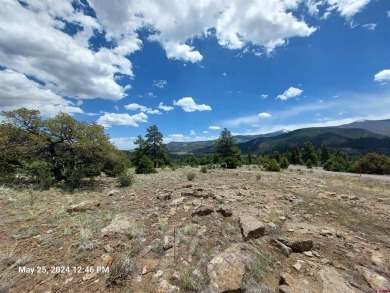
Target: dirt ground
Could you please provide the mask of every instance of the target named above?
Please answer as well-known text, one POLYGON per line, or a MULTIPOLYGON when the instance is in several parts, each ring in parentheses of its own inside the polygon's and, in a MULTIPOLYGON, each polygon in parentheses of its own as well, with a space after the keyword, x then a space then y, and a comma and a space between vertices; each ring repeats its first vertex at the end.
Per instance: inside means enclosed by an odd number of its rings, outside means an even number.
POLYGON ((344 176, 297 169, 278 173, 262 171, 258 166, 245 166, 235 170, 212 169, 202 174, 199 168, 180 168, 173 171, 168 168, 151 175, 135 175, 134 186, 119 189, 114 179, 106 177, 97 178, 94 188, 76 190, 73 194, 54 188, 47 191, 35 190, 31 187, 18 188, 7 186, 0 187, 0 292, 229 292, 225 289, 214 287, 230 278, 239 280, 238 288, 231 292, 376 292, 390 290, 390 181, 369 178, 344 176), (218 281, 212 275, 209 266, 222 252, 237 244, 241 248, 238 263, 243 263, 244 272, 232 263, 230 272, 218 272, 218 281), (243 216, 250 216, 264 227, 265 234, 244 239, 242 229, 243 216), (289 239, 312 242, 312 247, 302 252, 291 251, 287 254, 276 243, 287 243, 289 239), (194 181, 188 181, 187 174, 192 172, 196 174, 194 181), (79 209, 72 205, 84 203, 79 209))

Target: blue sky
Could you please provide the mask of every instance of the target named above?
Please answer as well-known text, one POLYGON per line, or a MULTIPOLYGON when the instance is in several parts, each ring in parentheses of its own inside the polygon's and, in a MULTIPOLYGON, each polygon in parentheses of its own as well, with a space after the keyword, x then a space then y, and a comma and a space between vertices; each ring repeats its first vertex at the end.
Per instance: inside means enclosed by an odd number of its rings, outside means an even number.
POLYGON ((71 114, 77 119, 103 125, 115 144, 121 149, 133 149, 133 141, 138 134, 144 135, 150 125, 156 124, 162 132, 166 142, 215 139, 224 127, 238 134, 266 133, 284 129, 292 130, 305 127, 338 125, 361 119, 390 119, 390 0, 206 0, 198 1, 182 0, 112 1, 96 0, 57 1, 47 0, 1 0, 0 22, 0 110, 12 110, 23 106, 40 110, 44 116, 50 117, 61 111, 71 114))

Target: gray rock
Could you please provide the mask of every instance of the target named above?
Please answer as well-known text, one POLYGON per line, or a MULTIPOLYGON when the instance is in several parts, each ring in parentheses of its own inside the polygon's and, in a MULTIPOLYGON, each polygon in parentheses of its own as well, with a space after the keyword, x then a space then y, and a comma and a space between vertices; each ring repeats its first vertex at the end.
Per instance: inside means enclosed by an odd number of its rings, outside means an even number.
POLYGON ((194 209, 193 213, 192 211, 192 216, 204 216, 209 215, 214 212, 214 208, 210 205, 202 205, 194 209))
POLYGON ((292 249, 293 252, 296 252, 301 253, 305 251, 310 251, 313 247, 313 241, 310 239, 304 239, 286 238, 279 238, 281 239, 277 239, 292 249))
POLYGON ((222 252, 222 253, 212 259, 209 263, 207 267, 207 272, 210 279, 210 286, 209 288, 211 292, 221 293, 224 292, 241 292, 241 283, 245 272, 245 268, 241 253, 240 244, 235 244, 222 252))
POLYGON ((78 204, 73 205, 68 208, 67 211, 68 213, 77 212, 84 212, 88 210, 92 210, 90 211, 97 209, 101 207, 101 203, 100 202, 95 200, 90 200, 92 201, 84 201, 78 204))
POLYGON ((223 207, 222 206, 218 208, 217 212, 221 214, 223 215, 221 216, 228 217, 229 217, 233 215, 233 211, 229 208, 223 207))
POLYGON ((252 216, 245 216, 245 215, 239 217, 241 232, 243 237, 245 241, 255 238, 259 238, 265 234, 265 227, 264 223, 260 221, 256 218, 252 216))
POLYGON ((113 196, 119 193, 119 190, 112 190, 108 192, 108 196, 113 196))
POLYGON ((131 217, 123 214, 117 214, 112 220, 110 224, 106 227, 101 230, 102 234, 115 233, 125 233, 134 225, 135 221, 136 220, 131 217))
POLYGON ((272 239, 271 242, 272 244, 281 250, 284 255, 288 257, 291 254, 292 250, 292 249, 281 242, 275 239, 272 239))

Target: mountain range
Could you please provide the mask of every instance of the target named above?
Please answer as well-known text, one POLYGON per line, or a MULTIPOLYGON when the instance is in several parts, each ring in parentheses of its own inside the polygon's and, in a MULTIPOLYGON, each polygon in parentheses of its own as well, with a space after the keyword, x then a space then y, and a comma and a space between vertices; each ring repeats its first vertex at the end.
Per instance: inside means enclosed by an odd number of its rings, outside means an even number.
MULTIPOLYGON (((316 148, 320 147, 322 143, 326 143, 331 149, 343 149, 352 154, 364 154, 370 152, 382 153, 390 156, 390 119, 388 120, 372 120, 356 121, 352 123, 333 127, 321 127, 300 129, 288 132, 283 130, 267 134, 253 135, 239 135, 234 137, 238 146, 243 153, 247 153, 249 149, 255 153, 278 151, 283 152, 290 150, 295 145, 301 146, 307 141, 311 141, 316 148)), ((205 154, 214 152, 215 139, 208 141, 182 142, 172 142, 167 144, 168 149, 171 154, 205 154)))

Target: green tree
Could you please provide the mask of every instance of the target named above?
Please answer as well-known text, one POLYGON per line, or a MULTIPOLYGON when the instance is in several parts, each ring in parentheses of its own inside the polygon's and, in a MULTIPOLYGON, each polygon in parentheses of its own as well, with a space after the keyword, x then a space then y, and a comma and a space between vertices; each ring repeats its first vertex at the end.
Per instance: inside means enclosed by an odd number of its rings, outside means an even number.
POLYGON ((359 159, 357 163, 356 169, 355 171, 359 173, 360 172, 370 174, 390 174, 390 158, 384 155, 380 154, 372 153, 370 153, 359 159))
POLYGON ((291 152, 291 161, 290 159, 291 164, 296 165, 300 164, 301 162, 301 158, 300 151, 297 145, 294 145, 294 146, 291 152))
POLYGON ((225 162, 227 168, 235 168, 241 164, 240 151, 238 147, 236 145, 233 137, 230 131, 225 128, 224 129, 221 133, 218 140, 216 142, 215 146, 215 150, 216 152, 223 162, 225 162))
POLYGON ((328 147, 327 144, 323 143, 322 144, 320 150, 320 161, 323 166, 330 158, 330 152, 328 147))
POLYGON ((147 130, 145 137, 145 153, 153 162, 155 168, 164 165, 169 164, 169 159, 166 146, 163 142, 163 135, 158 129, 156 125, 151 125, 147 130))
POLYGON ((286 156, 282 156, 281 160, 280 161, 280 167, 283 169, 287 169, 289 165, 289 162, 286 156))
POLYGON ((324 169, 328 171, 342 172, 346 172, 349 171, 350 165, 349 161, 348 160, 347 155, 344 151, 338 150, 333 154, 331 155, 329 160, 326 161, 324 165, 324 169))
POLYGON ((248 160, 248 164, 251 165, 252 165, 253 161, 253 155, 250 147, 249 146, 247 160, 248 160))
POLYGON ((137 166, 136 165, 135 173, 138 174, 144 174, 157 173, 156 168, 155 170, 153 162, 149 157, 145 155, 143 156, 142 156, 137 166))
POLYGON ((317 166, 317 157, 313 144, 309 141, 308 141, 304 143, 302 154, 302 158, 305 163, 306 163, 310 160, 312 165, 317 166))

